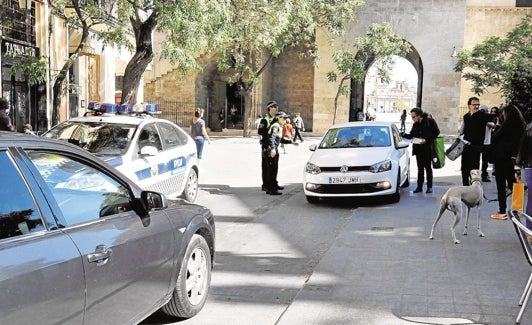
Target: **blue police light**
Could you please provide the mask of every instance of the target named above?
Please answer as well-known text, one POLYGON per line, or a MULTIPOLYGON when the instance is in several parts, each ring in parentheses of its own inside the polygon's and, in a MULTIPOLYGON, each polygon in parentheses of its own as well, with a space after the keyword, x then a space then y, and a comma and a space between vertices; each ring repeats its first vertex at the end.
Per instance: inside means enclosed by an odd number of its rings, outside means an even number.
POLYGON ((109 114, 117 113, 118 111, 118 107, 116 104, 104 103, 100 105, 100 111, 106 113, 111 113, 109 114))
POLYGON ((158 111, 158 105, 156 104, 145 104, 145 106, 146 112, 151 113, 157 113, 158 111))
POLYGON ((132 112, 133 106, 132 104, 123 104, 118 106, 118 113, 121 114, 128 114, 132 112))
POLYGON ((94 110, 98 108, 98 103, 96 102, 89 102, 87 107, 89 111, 90 110, 94 110))

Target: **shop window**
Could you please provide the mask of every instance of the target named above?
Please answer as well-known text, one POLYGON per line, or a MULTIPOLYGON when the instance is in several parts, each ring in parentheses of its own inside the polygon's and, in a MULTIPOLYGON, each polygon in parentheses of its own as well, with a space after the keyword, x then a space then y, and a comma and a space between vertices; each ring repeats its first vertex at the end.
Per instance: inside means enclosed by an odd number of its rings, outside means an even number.
POLYGON ((28 1, 29 7, 27 8, 21 8, 19 4, 19 0, 5 0, 0 3, 1 21, 1 28, 3 37, 19 41, 28 43, 32 45, 36 45, 35 24, 35 7, 33 1, 28 1))

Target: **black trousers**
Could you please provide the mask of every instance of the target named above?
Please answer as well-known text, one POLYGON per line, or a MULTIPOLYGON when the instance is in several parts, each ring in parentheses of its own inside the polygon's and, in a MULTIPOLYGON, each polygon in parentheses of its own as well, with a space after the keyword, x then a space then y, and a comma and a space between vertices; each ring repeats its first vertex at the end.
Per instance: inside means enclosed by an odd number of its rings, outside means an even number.
POLYGON ((431 162, 431 152, 424 149, 423 151, 416 153, 416 159, 418 171, 417 178, 417 188, 421 189, 423 186, 425 172, 427 177, 427 188, 432 188, 433 184, 433 174, 431 162))
POLYGON ((297 140, 298 136, 301 142, 302 141, 303 141, 300 131, 298 127, 294 127, 295 132, 294 141, 297 140))
POLYGON ((466 146, 462 154, 461 159, 461 168, 462 182, 463 186, 470 186, 470 171, 474 169, 479 169, 481 150, 483 149, 472 146, 466 146))
POLYGON ((483 145, 482 156, 482 162, 481 169, 482 177, 483 179, 488 178, 489 175, 487 171, 488 166, 487 149, 488 145, 483 145))
POLYGON ((499 206, 499 213, 506 213, 507 207, 507 199, 506 192, 507 184, 509 186, 515 182, 514 171, 514 163, 511 157, 497 157, 500 158, 496 160, 494 165, 495 165, 496 172, 495 176, 497 189, 497 195, 499 206))
POLYGON ((273 158, 269 156, 270 150, 267 149, 262 151, 263 160, 265 161, 265 176, 264 181, 265 181, 264 185, 268 191, 276 191, 278 186, 277 177, 278 172, 279 154, 276 148, 276 154, 273 158))

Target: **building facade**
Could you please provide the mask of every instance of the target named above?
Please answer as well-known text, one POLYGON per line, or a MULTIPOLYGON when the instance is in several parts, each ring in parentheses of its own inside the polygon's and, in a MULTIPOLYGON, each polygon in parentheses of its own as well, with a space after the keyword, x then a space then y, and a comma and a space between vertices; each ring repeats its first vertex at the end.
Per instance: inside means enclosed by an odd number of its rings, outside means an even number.
MULTIPOLYGON (((325 131, 332 123, 334 114, 334 100, 338 85, 327 81, 327 72, 335 69, 332 54, 337 49, 353 49, 352 45, 355 38, 364 35, 370 24, 386 22, 391 24, 394 32, 405 38, 412 45, 412 52, 404 57, 415 67, 418 77, 416 99, 412 106, 420 106, 437 120, 442 132, 454 134, 458 128, 467 98, 474 95, 470 90, 470 85, 453 70, 456 59, 452 55, 453 51, 472 47, 489 35, 503 36, 515 26, 526 13, 532 12, 532 1, 498 0, 493 1, 469 0, 437 0, 433 1, 395 0, 366 0, 367 5, 357 12, 357 20, 351 24, 343 37, 332 41, 326 32, 320 31, 315 35, 320 59, 317 65, 296 55, 291 51, 285 52, 268 67, 254 93, 252 118, 265 112, 265 104, 271 100, 276 100, 283 111, 294 112, 299 111, 305 120, 306 128, 318 133, 325 131)), ((223 77, 213 67, 212 62, 205 60, 206 70, 183 78, 172 72, 172 68, 168 66, 145 78, 145 97, 153 102, 161 98, 188 98, 197 105, 209 104, 212 108, 208 121, 212 121, 218 111, 227 109, 228 96, 227 91, 230 85, 225 84, 223 77), (162 86, 171 83, 171 87, 162 86)), ((356 121, 357 113, 363 109, 365 102, 364 83, 351 82, 351 96, 340 98, 336 122, 356 121)), ((502 102, 499 94, 481 96, 484 103, 497 105, 502 102)), ((155 67, 161 63, 154 61, 155 67)))
MULTIPOLYGON (((0 4, 0 30, 1 48, 0 63, 2 70, 1 94, 10 104, 10 115, 18 131, 22 132, 23 124, 30 123, 36 131, 45 131, 51 127, 53 85, 58 73, 67 61, 71 52, 77 47, 80 41, 79 31, 69 28, 64 18, 53 14, 48 1, 36 0, 3 0, 0 4), (13 74, 11 68, 25 56, 31 56, 46 61, 47 67, 46 81, 35 85, 29 85, 27 76, 21 73, 13 74)), ((120 99, 120 89, 116 82, 123 74, 127 62, 131 56, 131 53, 108 46, 104 46, 94 37, 90 37, 79 58, 73 64, 67 77, 68 81, 61 91, 62 101, 59 109, 61 121, 84 114, 90 101, 114 103, 120 99)), ((97 31, 91 31, 92 36, 97 31)))

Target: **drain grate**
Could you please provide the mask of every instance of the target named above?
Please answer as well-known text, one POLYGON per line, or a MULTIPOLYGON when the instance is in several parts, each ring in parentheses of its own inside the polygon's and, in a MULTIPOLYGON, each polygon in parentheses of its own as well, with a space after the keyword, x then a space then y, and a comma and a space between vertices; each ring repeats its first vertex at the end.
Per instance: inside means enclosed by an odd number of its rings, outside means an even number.
POLYGON ((372 226, 371 231, 378 232, 393 232, 394 230, 394 228, 392 227, 373 227, 372 226))

